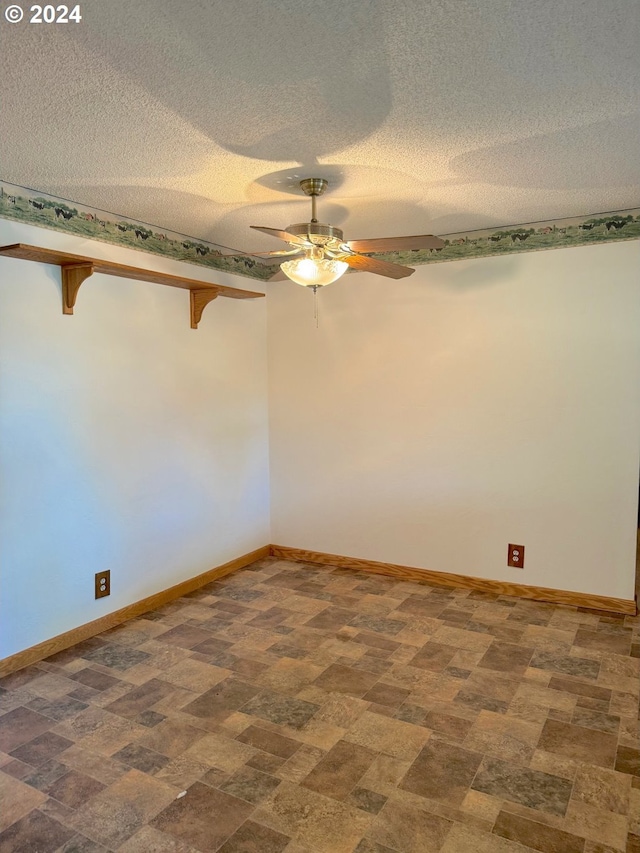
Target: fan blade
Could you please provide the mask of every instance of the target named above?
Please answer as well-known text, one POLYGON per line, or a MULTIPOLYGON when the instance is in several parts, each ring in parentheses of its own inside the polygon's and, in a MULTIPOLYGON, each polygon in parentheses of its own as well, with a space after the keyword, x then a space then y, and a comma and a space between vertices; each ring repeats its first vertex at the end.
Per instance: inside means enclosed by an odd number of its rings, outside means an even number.
POLYGON ((402 251, 422 249, 438 249, 443 248, 445 244, 443 240, 432 235, 418 235, 414 236, 379 238, 360 240, 347 241, 346 245, 353 251, 359 253, 379 253, 395 251, 402 251))
POLYGON ((301 254, 303 251, 302 247, 297 247, 286 250, 281 250, 268 252, 262 251, 246 252, 227 255, 222 255, 222 257, 228 257, 249 256, 263 258, 267 259, 273 257, 291 256, 297 254, 301 254))
POLYGON ((312 244, 308 241, 298 236, 282 230, 258 226, 250 226, 252 229, 257 230, 275 237, 289 243, 296 244, 294 245, 308 246, 312 244))
POLYGON ((372 258, 357 254, 352 255, 343 254, 335 256, 341 260, 345 261, 351 268, 362 271, 370 272, 395 279, 398 279, 412 275, 415 271, 413 268, 372 258))

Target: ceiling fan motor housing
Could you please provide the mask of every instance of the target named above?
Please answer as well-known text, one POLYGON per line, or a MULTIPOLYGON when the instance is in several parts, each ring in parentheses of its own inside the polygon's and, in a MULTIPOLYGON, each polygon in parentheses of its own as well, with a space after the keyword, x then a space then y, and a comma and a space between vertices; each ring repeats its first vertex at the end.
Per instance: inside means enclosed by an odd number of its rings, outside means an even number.
POLYGON ((344 242, 343 231, 336 227, 316 222, 309 222, 293 224, 286 227, 286 231, 301 238, 309 241, 318 246, 333 246, 337 247, 344 242))

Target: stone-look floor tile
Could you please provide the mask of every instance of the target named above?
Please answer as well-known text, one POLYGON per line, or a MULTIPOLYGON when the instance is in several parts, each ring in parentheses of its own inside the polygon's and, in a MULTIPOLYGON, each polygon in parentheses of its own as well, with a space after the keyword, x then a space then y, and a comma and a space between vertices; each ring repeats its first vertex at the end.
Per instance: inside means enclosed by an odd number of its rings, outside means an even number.
POLYGON ((400 784, 400 789, 437 801, 445 801, 454 805, 459 805, 463 802, 482 760, 482 754, 467 750, 455 745, 432 739, 422 750, 400 784))
POLYGON ((555 653, 542 650, 535 651, 529 666, 566 675, 575 676, 578 678, 593 679, 597 679, 600 669, 600 665, 599 661, 555 653))
POLYGON ((319 748, 305 744, 289 759, 277 769, 273 772, 277 777, 291 782, 300 783, 311 771, 324 756, 325 752, 319 748))
POLYGON ((0 832, 39 806, 47 799, 46 794, 18 780, 9 777, 0 772, 0 832))
POLYGON ((516 644, 494 640, 492 644, 478 664, 480 668, 490 669, 502 672, 509 672, 523 674, 526 670, 532 657, 534 649, 516 644))
POLYGON ((617 734, 620 728, 620 717, 608 714, 601 711, 578 705, 574 711, 571 720, 572 723, 579 726, 596 729, 603 732, 617 734))
POLYGON ((249 715, 259 717, 279 725, 285 725, 297 729, 302 728, 317 711, 319 706, 306 701, 282 695, 271 690, 263 690, 242 706, 242 712, 249 715))
POLYGON ((638 835, 640 835, 640 788, 635 788, 632 786, 629 799, 629 819, 630 817, 629 831, 638 835))
POLYGON ((364 628, 370 631, 393 636, 399 633, 405 626, 405 622, 401 621, 397 619, 385 618, 381 616, 373 616, 362 614, 351 620, 350 625, 361 629, 364 628))
POLYGON ((41 853, 53 853, 74 836, 75 832, 57 821, 37 810, 35 810, 14 823, 0 834, 0 852, 29 853, 37 851, 41 853))
POLYGON ((411 765, 411 761, 401 760, 382 753, 377 755, 368 771, 364 775, 360 781, 358 786, 383 794, 388 797, 396 793, 397 786, 408 771, 411 765))
POLYGON ((217 787, 224 792, 255 805, 267 797, 282 781, 272 776, 250 767, 244 766, 217 787))
POLYGON ((389 800, 375 819, 368 833, 367 837, 402 853, 437 853, 441 848, 452 825, 451 821, 425 811, 410 807, 399 801, 389 800))
POLYGON ((401 643, 379 635, 374 633, 363 632, 359 632, 352 638, 355 643, 363 644, 371 648, 385 651, 391 653, 395 652, 401 648, 401 643))
POLYGON ((203 629, 191 626, 186 624, 182 624, 156 636, 155 638, 156 642, 167 643, 174 644, 181 647, 190 649, 210 639, 209 633, 203 629))
POLYGON ((628 774, 636 777, 640 777, 640 750, 623 746, 619 746, 617 750, 615 762, 615 769, 620 772, 628 774))
POLYGON ((220 849, 217 853, 282 853, 285 849, 289 850, 290 837, 248 819, 237 831, 220 849))
POLYGON ((584 837, 573 835, 564 831, 535 822, 523 817, 502 811, 497 818, 493 831, 497 835, 519 843, 526 847, 546 853, 583 853, 585 842, 584 837))
MULTIPOLYGON (((162 680, 168 682, 172 685, 199 694, 215 685, 222 683, 231 676, 231 672, 227 669, 196 660, 192 657, 181 661, 161 672, 162 680)), ((162 700, 156 705, 156 710, 163 707, 162 700)), ((173 696, 169 700, 173 703, 173 696)))
POLYGON ((79 698, 66 695, 56 699, 47 699, 39 697, 27 703, 26 707, 52 719, 58 721, 66 719, 73 716, 88 706, 88 702, 80 701, 79 698))
POLYGON ((67 766, 53 759, 48 762, 33 770, 23 777, 23 781, 27 784, 42 791, 47 791, 48 787, 64 775, 68 770, 67 766))
POLYGON ((66 806, 76 809, 80 807, 92 797, 104 790, 105 785, 92 778, 75 770, 71 770, 55 782, 47 789, 49 796, 66 806))
POLYGON ((251 813, 253 805, 196 781, 187 791, 185 796, 175 800, 156 816, 151 822, 151 826, 193 846, 200 851, 216 850, 239 829, 251 813))
POLYGON ((218 721, 223 719, 230 713, 237 710, 260 692, 258 687, 244 682, 234 677, 229 677, 203 693, 199 697, 188 704, 183 708, 184 712, 198 718, 205 718, 218 721))
POLYGON ((465 739, 464 744, 466 748, 518 763, 528 764, 534 752, 535 746, 539 739, 541 731, 541 725, 510 716, 498 714, 487 711, 481 711, 465 739))
POLYGON ((343 738, 346 730, 342 728, 312 718, 306 723, 292 734, 302 742, 319 748, 326 751, 332 748, 337 742, 343 738))
POLYGON ((624 816, 585 804, 572 799, 566 814, 563 828, 567 831, 585 837, 591 841, 611 846, 616 850, 625 851, 628 822, 624 816))
POLYGON ((548 685, 550 689, 561 691, 583 697, 601 700, 608 703, 612 698, 612 690, 598 686, 586 681, 554 675, 551 678, 548 685))
POLYGON ((528 765, 533 769, 570 780, 575 778, 577 771, 580 766, 580 762, 549 752, 542 750, 536 749, 528 765))
POLYGON ((75 813, 74 809, 63 804, 52 798, 50 798, 39 807, 39 811, 66 826, 70 826, 75 813))
POLYGON ((237 741, 231 737, 218 733, 210 733, 190 747, 184 754, 228 773, 232 773, 252 758, 256 751, 252 746, 237 741))
POLYGON ((146 748, 136 743, 131 743, 126 746, 113 755, 113 759, 122 762, 128 766, 136 769, 148 774, 154 774, 168 763, 169 758, 154 751, 146 748))
POLYGON ((463 688, 458 693, 454 701, 464 706, 478 711, 485 710, 489 710, 498 713, 506 713, 509 706, 508 702, 477 693, 467 688, 463 688))
POLYGON ((306 661, 301 661, 289 658, 282 658, 259 675, 255 677, 256 683, 288 695, 294 695, 308 685, 315 681, 323 671, 323 667, 314 665, 306 661))
POLYGON ((52 720, 32 710, 23 707, 19 707, 7 713, 0 717, 0 749, 7 753, 28 742, 52 728, 53 724, 52 720))
POLYGON ((269 730, 267 730, 255 725, 251 725, 240 733, 236 739, 242 743, 247 744, 270 754, 285 759, 290 758, 301 746, 301 742, 269 730))
POLYGON ((386 802, 388 798, 383 795, 365 788, 357 787, 351 791, 347 801, 349 805, 352 805, 366 812, 373 814, 378 814, 381 809, 386 802))
POLYGON ((352 790, 372 764, 376 754, 365 747, 344 741, 340 741, 327 753, 304 780, 302 784, 306 787, 321 794, 338 799, 344 799, 352 790))
POLYGON ((252 819, 294 839, 317 853, 351 853, 370 826, 372 816, 348 805, 323 796, 305 788, 284 781, 274 792, 269 799, 262 803, 253 815, 252 819))
POLYGON ((172 787, 183 790, 187 788, 196 781, 202 778, 211 768, 204 762, 200 761, 196 758, 185 753, 172 759, 162 768, 155 773, 155 778, 160 781, 172 787))
POLYGON ((321 705, 315 716, 317 720, 347 729, 368 709, 369 702, 340 694, 329 694, 319 689, 314 699, 311 695, 299 696, 321 705))
POLYGON ((388 847, 366 838, 364 838, 358 845, 352 853, 397 853, 388 847))
POLYGON ((77 811, 69 823, 75 829, 90 838, 111 847, 116 847, 125 841, 173 800, 176 790, 136 770, 130 770, 121 778, 88 801, 84 808, 77 811))
POLYGON ((345 740, 355 743, 378 752, 382 752, 399 759, 413 761, 431 736, 430 732, 425 728, 368 712, 365 712, 345 734, 345 740))
POLYGON ((609 713, 621 716, 637 717, 638 709, 638 695, 637 691, 633 693, 628 693, 612 690, 611 695, 609 713))
POLYGON ((70 768, 78 770, 107 785, 113 783, 127 772, 127 768, 118 762, 87 750, 75 744, 64 752, 65 772, 70 768))
POLYGON ((33 771, 33 767, 10 756, 0 752, 2 759, 0 762, 0 767, 3 773, 13 778, 22 780, 26 776, 33 771))
POLYGON ((13 750, 9 755, 31 765, 38 767, 44 764, 72 745, 73 741, 51 732, 45 732, 32 740, 13 750))
POLYGON ((378 680, 378 675, 353 669, 342 665, 332 664, 315 680, 315 684, 328 692, 340 693, 357 698, 362 698, 373 686, 378 680))
POLYGON ((458 650, 454 647, 433 642, 428 642, 420 649, 408 663, 411 666, 436 672, 441 672, 449 665, 456 654, 458 650))
POLYGON ((127 693, 113 702, 105 706, 106 710, 124 717, 133 719, 140 713, 149 709, 158 702, 173 692, 173 686, 165 682, 154 678, 141 685, 132 689, 127 693))
POLYGON ((77 741, 77 745, 94 752, 109 756, 133 741, 146 732, 145 728, 127 719, 109 714, 99 728, 77 741))
POLYGON ((629 656, 631 648, 631 630, 625 630, 624 633, 610 633, 603 631, 595 631, 584 628, 580 628, 576 633, 574 642, 574 646, 629 656))
POLYGON ((394 708, 400 707, 410 694, 409 689, 401 688, 380 681, 371 688, 362 698, 366 701, 394 708))
POLYGON ((173 758, 179 755, 204 736, 205 731, 180 720, 164 718, 147 733, 136 740, 138 745, 173 758))
POLYGON ((457 741, 463 741, 474 724, 472 720, 434 710, 426 713, 421 724, 427 728, 450 740, 457 741))
POLYGON ((425 595, 418 594, 414 594, 408 596, 403 602, 398 605, 397 611, 402 614, 413 614, 419 616, 439 617, 446 608, 447 602, 436 598, 431 598, 425 595))
POLYGON ((440 853, 526 853, 519 843, 513 842, 491 833, 479 831, 477 829, 458 824, 454 824, 446 839, 445 844, 440 848, 440 853))
POLYGON ((582 764, 577 769, 572 797, 576 801, 591 805, 597 808, 625 815, 629 814, 629 803, 631 791, 631 781, 630 777, 618 772, 591 765, 582 764))
MULTIPOLYGON (((428 712, 422 707, 408 703, 404 703, 401 707, 397 709, 393 715, 395 719, 415 725, 423 725, 427 728, 434 730, 434 726, 430 726, 426 725, 426 719, 428 712)), ((456 739, 455 734, 452 739, 456 739)))
POLYGON ((461 805, 461 811, 472 815, 493 825, 501 809, 502 803, 501 799, 473 790, 469 790, 466 795, 461 805))
POLYGON ((472 783, 473 789, 538 810, 561 816, 566 812, 572 788, 571 781, 549 774, 522 767, 497 759, 485 757, 472 783))
MULTIPOLYGON (((177 795, 198 786, 247 810, 216 845, 226 853, 316 853, 405 853, 420 842, 420 851, 440 845, 442 853, 516 853, 527 850, 573 850, 585 838, 582 853, 635 853, 640 835, 640 734, 638 730, 639 648, 637 619, 373 576, 366 573, 269 558, 2 680, 0 690, 0 833, 35 813, 73 832, 55 853, 205 853, 199 844, 147 824, 163 811, 189 798, 177 795), (455 770, 456 758, 447 752, 462 756, 484 754, 470 787, 455 770)), ((212 818, 205 808, 197 821, 203 829, 212 818)))
POLYGON ((260 770, 271 775, 277 775, 277 772, 286 761, 286 759, 262 752, 258 752, 253 757, 246 762, 247 766, 260 770))
POLYGON ((253 725, 256 719, 239 711, 235 711, 228 716, 220 723, 220 730, 223 731, 228 732, 231 736, 236 737, 252 725, 253 725))
POLYGON ((230 655, 229 663, 225 662, 224 666, 238 675, 250 680, 256 679, 269 668, 269 665, 260 661, 251 659, 244 657, 234 657, 230 655))
POLYGON ((106 666, 120 672, 125 672, 132 667, 149 659, 150 655, 139 650, 123 646, 119 646, 106 644, 101 647, 88 652, 81 656, 86 660, 106 666))
POLYGON ((80 834, 76 834, 61 848, 59 849, 59 853, 109 853, 105 847, 98 843, 91 840, 80 834))
POLYGON ((348 624, 357 614, 356 612, 342 608, 329 606, 306 622, 305 626, 309 628, 316 628, 328 631, 337 631, 348 624))
POLYGON ((467 630, 445 626, 441 626, 433 635, 431 639, 434 642, 465 650, 479 652, 477 651, 486 652, 494 640, 492 637, 467 630))
POLYGON ((162 832, 150 826, 145 826, 118 848, 119 853, 201 853, 201 851, 171 835, 162 832))
POLYGON ((538 748, 551 752, 557 753, 563 756, 596 765, 613 768, 615 762, 617 739, 614 735, 554 720, 548 720, 545 724, 538 744, 538 748))

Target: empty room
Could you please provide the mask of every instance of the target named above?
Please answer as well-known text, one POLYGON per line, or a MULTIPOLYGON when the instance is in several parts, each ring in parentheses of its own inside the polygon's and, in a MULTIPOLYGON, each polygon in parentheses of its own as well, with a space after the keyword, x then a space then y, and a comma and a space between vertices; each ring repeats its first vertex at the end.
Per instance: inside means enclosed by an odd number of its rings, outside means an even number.
POLYGON ((640 853, 640 620, 637 609, 640 424, 640 5, 632 0, 398 0, 223 2, 216 0, 86 0, 66 6, 4 2, 0 12, 0 853, 640 853))

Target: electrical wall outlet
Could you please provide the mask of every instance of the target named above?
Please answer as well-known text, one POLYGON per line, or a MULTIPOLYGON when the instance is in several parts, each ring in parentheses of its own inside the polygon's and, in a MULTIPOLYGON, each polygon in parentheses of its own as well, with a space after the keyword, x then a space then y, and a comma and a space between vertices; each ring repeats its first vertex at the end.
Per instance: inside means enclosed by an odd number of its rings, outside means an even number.
POLYGON ((525 547, 520 545, 508 544, 508 566, 523 569, 524 567, 524 555, 525 547))
POLYGON ((95 574, 95 599, 110 596, 110 570, 104 570, 106 571, 99 572, 95 574))

